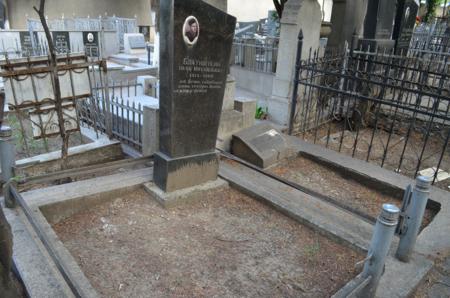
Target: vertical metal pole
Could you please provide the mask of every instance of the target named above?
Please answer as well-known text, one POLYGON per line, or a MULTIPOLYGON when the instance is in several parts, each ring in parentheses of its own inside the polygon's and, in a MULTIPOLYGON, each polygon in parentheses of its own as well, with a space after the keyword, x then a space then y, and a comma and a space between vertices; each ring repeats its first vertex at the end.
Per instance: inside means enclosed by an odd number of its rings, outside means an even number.
POLYGON ((0 129, 0 158, 2 174, 2 178, 4 182, 3 189, 3 194, 5 199, 5 203, 6 207, 11 208, 15 207, 15 202, 10 192, 10 181, 14 176, 13 170, 15 163, 15 157, 14 146, 12 143, 12 131, 10 127, 6 126, 2 126, 0 129))
POLYGON ((422 222, 430 192, 430 187, 433 177, 419 176, 416 180, 416 184, 412 193, 411 202, 407 207, 404 222, 404 227, 400 231, 400 240, 396 255, 398 259, 404 262, 408 262, 409 261, 415 245, 422 222))
POLYGON ((358 37, 356 30, 356 28, 355 28, 353 33, 352 36, 350 47, 350 57, 353 57, 354 50, 357 45, 356 45, 358 37))
POLYGON ((442 18, 444 18, 447 10, 447 0, 446 0, 444 4, 442 15, 442 18))
POLYGON ((299 78, 301 65, 301 58, 303 43, 303 34, 301 29, 298 36, 297 49, 295 65, 294 86, 291 104, 291 108, 289 124, 288 134, 292 136, 295 117, 296 107, 297 103, 298 91, 299 78))
POLYGON ((391 244, 398 221, 400 210, 397 206, 389 204, 383 204, 382 210, 377 220, 371 242, 370 248, 368 252, 368 256, 363 269, 363 277, 366 278, 371 277, 368 284, 361 292, 361 297, 375 297, 376 290, 384 270, 385 261, 391 244))

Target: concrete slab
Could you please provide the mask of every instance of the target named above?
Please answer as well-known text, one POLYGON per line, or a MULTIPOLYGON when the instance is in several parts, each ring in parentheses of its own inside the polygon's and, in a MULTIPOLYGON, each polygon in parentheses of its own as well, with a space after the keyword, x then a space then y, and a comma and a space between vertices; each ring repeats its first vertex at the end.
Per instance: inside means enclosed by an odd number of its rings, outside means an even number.
POLYGON ((244 114, 244 118, 243 122, 244 128, 252 127, 251 126, 255 123, 256 101, 252 99, 244 98, 236 98, 234 101, 234 109, 244 114))
POLYGON ((29 225, 27 220, 20 208, 14 209, 9 209, 5 208, 4 213, 12 229, 13 237, 13 261, 16 268, 23 281, 24 285, 29 297, 75 297, 56 267, 48 253, 31 226, 29 225))
POLYGON ((122 70, 124 67, 124 65, 118 64, 114 62, 110 61, 107 61, 107 69, 108 71, 117 70, 122 70))
MULTIPOLYGON (((95 141, 95 142, 74 147, 69 148, 69 154, 67 160, 67 168, 74 168, 88 165, 117 160, 123 158, 123 154, 120 142, 102 138, 95 141)), ((16 175, 21 176, 40 175, 61 170, 61 151, 52 151, 54 152, 47 153, 24 159, 16 161, 16 175)))
POLYGON ((139 57, 135 55, 122 53, 118 53, 120 54, 115 54, 110 56, 109 59, 110 60, 116 63, 118 63, 128 65, 132 63, 138 63, 139 61, 139 57))
POLYGON ((400 261, 395 258, 395 252, 392 251, 385 264, 385 272, 382 277, 375 296, 380 298, 389 297, 409 297, 414 291, 419 283, 421 282, 433 265, 433 262, 424 256, 416 253, 408 264, 400 261))
MULTIPOLYGON (((92 179, 79 181, 71 183, 53 186, 46 188, 20 193, 31 209, 40 207, 44 209, 46 205, 50 205, 72 200, 85 198, 99 193, 111 191, 113 192, 123 188, 135 186, 151 181, 153 178, 153 169, 151 168, 138 169, 140 170, 129 171, 125 173, 119 173, 112 175, 100 177, 92 179)), ((74 206, 78 208, 82 206, 77 207, 75 203, 74 206)))
POLYGON ((232 135, 237 132, 241 130, 244 126, 244 114, 238 111, 234 110, 226 110, 221 113, 220 125, 219 126, 216 144, 216 148, 218 148, 225 151, 229 151, 231 143, 232 135))
POLYGON ((196 186, 183 189, 175 191, 168 193, 163 191, 153 183, 148 183, 144 184, 144 188, 150 195, 154 199, 159 202, 162 206, 166 208, 170 208, 191 202, 205 197, 208 192, 220 190, 228 188, 228 182, 222 179, 218 178, 217 180, 204 183, 196 186))
POLYGON ((262 168, 266 168, 274 164, 280 160, 291 155, 293 152, 290 148, 290 144, 286 136, 281 133, 268 123, 262 123, 240 131, 240 132, 233 134, 232 145, 231 151, 234 155, 255 165, 262 168))
POLYGON ((222 111, 231 110, 233 110, 234 106, 236 83, 235 78, 230 75, 227 76, 226 86, 225 90, 223 103, 222 107, 222 111))
POLYGON ((442 265, 442 269, 444 270, 446 274, 450 275, 450 257, 447 257, 444 261, 442 265))

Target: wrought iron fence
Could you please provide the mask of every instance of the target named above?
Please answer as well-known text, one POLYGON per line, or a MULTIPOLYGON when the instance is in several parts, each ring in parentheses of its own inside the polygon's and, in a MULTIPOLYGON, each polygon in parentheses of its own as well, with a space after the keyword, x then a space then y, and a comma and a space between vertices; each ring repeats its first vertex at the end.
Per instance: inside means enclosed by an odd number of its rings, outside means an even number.
POLYGON ((233 49, 232 51, 230 65, 237 65, 249 70, 263 72, 272 73, 276 73, 279 39, 269 38, 264 40, 252 39, 244 38, 246 39, 236 39, 233 44, 233 49))
POLYGON ((82 102, 77 106, 79 117, 82 123, 94 129, 96 133, 104 133, 111 136, 132 147, 139 151, 143 149, 142 148, 143 107, 139 101, 136 101, 136 96, 142 95, 142 85, 134 81, 125 83, 122 82, 109 84, 105 86, 97 82, 93 88, 93 96, 82 102))
POLYGON ((449 57, 434 55, 427 56, 417 53, 407 56, 395 55, 391 52, 350 51, 344 50, 340 54, 320 56, 317 52, 310 52, 309 58, 298 63, 298 91, 294 96, 296 105, 291 122, 294 132, 306 140, 401 173, 410 176, 417 176, 419 171, 427 169, 433 174, 433 184, 441 179, 441 169, 450 170, 450 153, 448 148, 450 135, 449 92, 449 57))
MULTIPOLYGON (((119 98, 123 99, 140 96, 144 94, 143 85, 135 80, 130 81, 113 81, 109 82, 108 86, 108 93, 110 97, 115 98, 119 98)), ((97 96, 103 96, 105 88, 100 82, 96 82, 94 89, 97 96)))
MULTIPOLYGON (((9 53, 5 53, 5 59, 0 61, 2 71, 1 76, 9 109, 7 123, 12 127, 18 156, 24 156, 28 157, 33 155, 52 151, 59 142, 53 137, 59 134, 59 126, 55 125, 56 118, 55 99, 52 94, 53 88, 49 67, 49 61, 47 57, 29 57, 17 59, 17 57, 10 58, 9 53)), ((101 78, 105 64, 98 62, 91 62, 84 54, 67 54, 57 56, 58 66, 64 69, 57 71, 60 83, 64 123, 67 133, 73 135, 79 131, 78 119, 75 107, 77 103, 89 97, 91 93, 92 78, 97 76, 91 75, 94 70, 99 73, 101 78)), ((72 143, 84 143, 81 135, 72 143)))
POLYGON ((80 103, 77 108, 78 110, 80 121, 85 125, 94 129, 95 133, 103 133, 108 134, 107 120, 111 122, 111 136, 132 147, 138 150, 142 150, 142 136, 143 114, 142 104, 131 101, 118 98, 114 98, 105 101, 103 98, 94 96, 80 103))
MULTIPOLYGON (((94 129, 96 133, 104 133, 110 137, 115 138, 138 150, 142 149, 143 104, 140 96, 143 92, 143 86, 135 81, 114 83, 108 84, 106 78, 105 61, 89 62, 89 58, 84 55, 73 55, 67 54, 58 56, 59 65, 65 63, 67 69, 58 73, 65 96, 64 100, 66 127, 76 122, 76 128, 70 131, 72 135, 79 129, 80 124, 94 129), (76 68, 80 61, 83 62, 80 70, 76 68)), ((37 110, 47 108, 38 101, 48 81, 49 75, 46 69, 49 62, 43 57, 10 60, 7 54, 6 61, 1 61, 3 80, 5 86, 7 98, 16 108, 14 112, 9 112, 8 122, 17 132, 17 142, 20 156, 30 156, 53 150, 57 142, 52 138, 54 117, 50 113, 38 114, 37 110), (22 68, 14 73, 13 65, 17 65, 22 68), (20 102, 21 97, 26 97, 26 101, 20 102), (36 73, 32 67, 44 73, 36 73), (24 107, 28 110, 22 110, 16 107, 24 107), (30 73, 24 73, 25 69, 30 73), (12 60, 15 64, 10 64, 12 60)), ((81 134, 74 142, 84 142, 81 134)), ((52 103, 50 98, 44 98, 46 104, 52 103)), ((3 101, 0 99, 1 107, 3 112, 3 101)))
POLYGON ((9 48, 2 45, 0 53, 0 60, 10 59, 25 58, 35 56, 48 56, 48 48, 46 44, 42 46, 40 45, 35 47, 31 47, 24 49, 19 48, 19 46, 13 47, 9 47, 9 48))
POLYGON ((415 52, 433 52, 450 53, 450 28, 448 24, 448 20, 446 16, 445 18, 437 18, 428 23, 422 23, 415 28, 411 41, 410 46, 410 51, 415 52))

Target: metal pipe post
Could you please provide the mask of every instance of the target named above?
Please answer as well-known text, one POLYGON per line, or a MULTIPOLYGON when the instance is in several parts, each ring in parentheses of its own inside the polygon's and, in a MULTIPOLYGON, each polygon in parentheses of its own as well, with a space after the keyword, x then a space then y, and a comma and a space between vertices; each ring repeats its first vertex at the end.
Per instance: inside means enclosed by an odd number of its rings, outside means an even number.
POLYGON ((12 197, 10 193, 10 180, 14 177, 13 170, 15 163, 15 159, 14 146, 11 141, 12 139, 12 131, 10 127, 6 126, 2 126, 0 129, 0 160, 1 164, 2 178, 4 183, 3 188, 3 194, 5 199, 5 203, 6 207, 12 208, 15 206, 15 202, 12 197))
POLYGON ((404 227, 401 228, 400 233, 400 240, 396 255, 399 260, 405 262, 409 261, 414 248, 421 225, 429 196, 432 177, 420 176, 416 178, 416 184, 413 191, 410 203, 406 210, 404 221, 404 227))
POLYGON ((375 293, 384 270, 385 261, 391 244, 398 221, 400 210, 397 206, 390 204, 383 204, 382 210, 376 222, 367 259, 365 263, 362 275, 365 278, 371 277, 368 284, 361 292, 362 297, 375 297, 375 293))

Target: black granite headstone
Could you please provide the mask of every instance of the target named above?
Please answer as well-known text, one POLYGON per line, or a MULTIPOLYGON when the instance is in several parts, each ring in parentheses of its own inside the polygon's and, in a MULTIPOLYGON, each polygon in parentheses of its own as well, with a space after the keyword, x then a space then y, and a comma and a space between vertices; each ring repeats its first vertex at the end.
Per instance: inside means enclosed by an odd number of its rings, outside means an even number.
POLYGON ((368 2, 364 25, 363 37, 360 41, 364 47, 370 46, 374 51, 377 47, 386 48, 391 48, 395 45, 392 39, 393 28, 396 9, 396 1, 392 0, 369 0, 368 2))
POLYGON ((99 43, 99 35, 97 31, 87 31, 83 32, 83 43, 86 55, 90 57, 99 57, 100 50, 98 49, 100 48, 99 43))
POLYGON ((22 55, 25 56, 29 56, 33 55, 33 42, 31 38, 30 32, 20 31, 22 32, 19 32, 21 48, 22 55))
POLYGON ((139 26, 139 33, 142 33, 144 36, 146 42, 150 41, 150 26, 139 26))
POLYGON ((399 0, 398 2, 397 13, 393 35, 393 39, 396 40, 396 53, 402 53, 406 54, 409 48, 410 42, 412 37, 417 15, 418 13, 419 7, 416 0, 399 0))
POLYGON ((69 32, 63 31, 53 31, 52 34, 54 46, 57 53, 67 53, 71 51, 69 32))
POLYGON ((236 19, 220 10, 200 0, 168 0, 160 2, 160 34, 161 38, 160 63, 160 151, 155 156, 154 179, 157 186, 167 192, 197 185, 208 181, 217 179, 218 159, 215 148, 228 70, 228 66, 234 34, 236 19))

